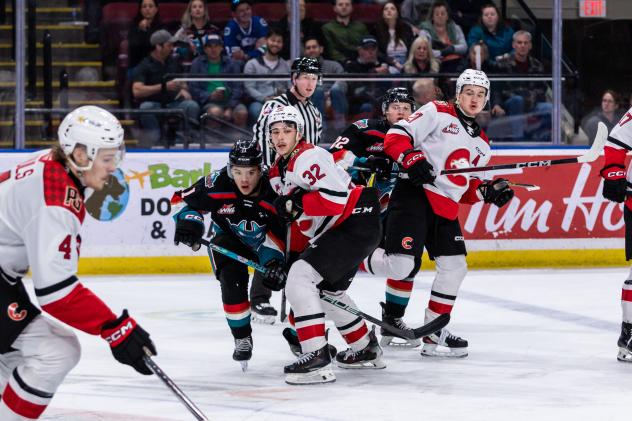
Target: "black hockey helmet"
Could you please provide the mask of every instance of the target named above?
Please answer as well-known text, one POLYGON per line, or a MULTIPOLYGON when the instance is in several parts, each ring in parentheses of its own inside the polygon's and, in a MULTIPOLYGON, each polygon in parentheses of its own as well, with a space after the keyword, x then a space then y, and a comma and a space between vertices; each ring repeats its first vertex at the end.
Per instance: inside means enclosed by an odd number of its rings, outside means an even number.
POLYGON ((263 155, 257 141, 253 140, 237 140, 229 152, 229 166, 257 166, 261 167, 263 162, 263 155))
POLYGON ((388 90, 382 98, 382 113, 385 114, 388 108, 391 103, 402 102, 409 103, 411 106, 411 111, 415 111, 416 106, 414 98, 412 97, 407 88, 401 87, 396 87, 388 90))
POLYGON ((291 71, 292 79, 296 74, 297 76, 303 73, 310 74, 314 74, 318 76, 319 82, 322 74, 320 62, 317 58, 303 56, 298 58, 294 60, 291 66, 291 71))

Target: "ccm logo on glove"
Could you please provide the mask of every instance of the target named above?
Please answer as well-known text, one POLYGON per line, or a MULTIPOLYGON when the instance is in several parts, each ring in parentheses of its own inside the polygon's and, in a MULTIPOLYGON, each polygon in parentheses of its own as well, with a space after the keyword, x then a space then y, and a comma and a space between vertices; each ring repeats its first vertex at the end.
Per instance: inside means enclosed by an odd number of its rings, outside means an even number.
POLYGON ((612 171, 607 173, 606 176, 608 178, 620 177, 624 177, 625 176, 625 172, 620 170, 618 171, 612 171))
POLYGON ((111 333, 107 332, 109 334, 103 337, 111 346, 116 346, 126 338, 127 334, 133 330, 136 326, 136 323, 134 319, 129 318, 125 324, 118 326, 116 330, 111 333))

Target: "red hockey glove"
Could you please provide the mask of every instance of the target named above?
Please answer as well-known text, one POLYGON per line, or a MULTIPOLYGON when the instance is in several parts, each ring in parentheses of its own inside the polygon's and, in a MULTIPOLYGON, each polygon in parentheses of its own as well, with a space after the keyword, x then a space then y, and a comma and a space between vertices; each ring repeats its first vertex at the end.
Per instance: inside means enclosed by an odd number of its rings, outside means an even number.
POLYGON ((402 161, 402 166, 405 172, 407 173, 412 184, 416 186, 421 186, 424 184, 432 183, 436 177, 433 167, 426 159, 425 155, 421 151, 413 150, 405 151, 402 161))
POLYGON ((600 172, 601 176, 604 178, 604 182, 602 191, 603 197, 611 201, 619 203, 623 202, 626 197, 626 188, 627 184, 625 170, 624 166, 617 164, 612 164, 603 168, 600 172))
POLYGON ((143 357, 146 355, 143 347, 147 347, 153 355, 157 354, 156 349, 147 332, 138 325, 134 319, 129 316, 127 310, 124 310, 121 316, 117 319, 103 325, 101 335, 110 345, 114 358, 121 363, 132 366, 138 372, 145 375, 151 375, 152 371, 146 366, 143 357))

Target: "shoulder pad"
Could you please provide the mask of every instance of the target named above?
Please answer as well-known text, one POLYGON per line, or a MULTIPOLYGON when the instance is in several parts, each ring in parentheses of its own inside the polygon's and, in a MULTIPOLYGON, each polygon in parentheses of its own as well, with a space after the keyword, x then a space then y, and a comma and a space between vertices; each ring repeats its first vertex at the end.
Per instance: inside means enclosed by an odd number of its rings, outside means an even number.
POLYGON ((453 104, 443 101, 433 101, 434 104, 438 112, 442 113, 446 113, 456 117, 457 116, 456 111, 453 104))
POLYGON ((45 202, 47 206, 57 206, 62 207, 70 211, 79 219, 82 224, 86 213, 82 195, 62 164, 56 161, 45 161, 43 174, 44 194, 45 202))

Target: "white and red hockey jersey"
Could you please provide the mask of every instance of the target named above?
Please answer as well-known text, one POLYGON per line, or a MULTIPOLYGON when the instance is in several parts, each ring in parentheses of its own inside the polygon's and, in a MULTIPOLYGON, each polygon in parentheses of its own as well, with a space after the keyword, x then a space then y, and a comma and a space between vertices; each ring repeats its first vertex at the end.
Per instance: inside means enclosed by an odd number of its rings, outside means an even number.
POLYGON ((332 155, 324 149, 301 141, 290 155, 287 160, 277 158, 269 173, 271 185, 279 195, 289 195, 297 189, 308 191, 302 199, 303 212, 295 222, 302 235, 312 240, 327 230, 341 223, 350 216, 361 193, 363 187, 354 185, 348 173, 335 163, 332 155))
POLYGON ((421 151, 437 173, 436 180, 431 184, 424 184, 424 190, 435 213, 450 220, 457 219, 459 203, 475 203, 481 200, 476 190, 482 182, 483 173, 467 173, 455 175, 439 175, 440 171, 445 169, 462 168, 486 165, 491 157, 491 151, 488 138, 482 130, 462 123, 453 104, 441 101, 433 101, 416 110, 407 120, 402 120, 395 124, 388 132, 384 142, 385 153, 394 160, 400 162, 404 152, 413 149, 421 151))
POLYGON ((116 315, 95 295, 81 284, 76 277, 81 242, 80 229, 86 213, 81 188, 60 162, 51 160, 49 153, 45 152, 4 172, 0 171, 0 267, 9 277, 20 278, 31 268, 35 293, 42 309, 58 319, 74 327, 91 334, 99 334, 104 323, 116 319, 116 315))
MULTIPOLYGON (((604 167, 611 165, 620 165, 625 167, 625 159, 626 155, 632 148, 632 109, 631 107, 610 132, 604 150, 604 167)), ((625 205, 628 209, 632 210, 632 196, 626 196, 625 205)), ((626 178, 629 186, 632 181, 632 168, 628 168, 626 178)), ((627 191, 631 191, 630 186, 627 191)))

